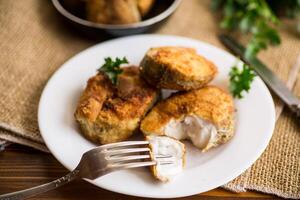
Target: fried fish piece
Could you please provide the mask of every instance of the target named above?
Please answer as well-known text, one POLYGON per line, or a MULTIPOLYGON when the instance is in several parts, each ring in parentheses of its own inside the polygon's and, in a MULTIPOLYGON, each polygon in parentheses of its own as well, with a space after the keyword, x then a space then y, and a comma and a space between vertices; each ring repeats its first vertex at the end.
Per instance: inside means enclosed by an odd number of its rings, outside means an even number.
POLYGON ((137 0, 137 2, 138 8, 140 12, 142 17, 144 17, 149 12, 153 5, 155 0, 137 0))
POLYGON ((137 22, 141 20, 141 16, 138 9, 137 5, 136 0, 87 0, 86 10, 87 15, 87 19, 94 22, 106 24, 126 24, 133 23, 137 22))
POLYGON ((163 182, 165 182, 169 181, 175 177, 177 175, 183 171, 185 165, 186 155, 185 145, 179 141, 173 138, 165 136, 158 136, 152 135, 146 137, 146 140, 149 141, 150 153, 152 160, 157 161, 156 165, 150 167, 152 173, 155 178, 163 182), (171 160, 169 157, 169 159, 174 163, 170 164, 166 164, 162 163, 159 162, 164 159, 161 159, 157 158, 157 156, 172 156, 171 160))
POLYGON ((146 135, 165 135, 179 140, 188 139, 197 147, 203 151, 206 151, 211 148, 226 142, 234 135, 234 105, 232 97, 226 92, 215 86, 208 86, 203 88, 186 92, 180 92, 158 103, 143 120, 140 127, 141 131, 146 135))
POLYGON ((150 48, 147 52, 140 64, 142 68, 142 76, 151 84, 159 88, 181 90, 186 90, 197 89, 204 86, 208 83, 215 77, 217 73, 217 69, 215 65, 211 62, 205 58, 197 54, 196 50, 191 48, 179 47, 166 46, 164 47, 150 48))
POLYGON ((87 0, 86 7, 87 19, 94 22, 98 23, 107 24, 126 24, 135 23, 141 21, 141 18, 147 14, 151 8, 155 0, 87 0))
POLYGON ((89 79, 87 86, 82 95, 75 113, 76 120, 79 124, 83 134, 89 139, 97 143, 104 144, 122 141, 131 136, 138 128, 141 120, 149 109, 151 108, 158 97, 158 93, 157 90, 147 84, 140 76, 139 68, 134 66, 123 68, 123 72, 118 77, 117 87, 113 86, 108 77, 103 73, 99 73, 89 79))

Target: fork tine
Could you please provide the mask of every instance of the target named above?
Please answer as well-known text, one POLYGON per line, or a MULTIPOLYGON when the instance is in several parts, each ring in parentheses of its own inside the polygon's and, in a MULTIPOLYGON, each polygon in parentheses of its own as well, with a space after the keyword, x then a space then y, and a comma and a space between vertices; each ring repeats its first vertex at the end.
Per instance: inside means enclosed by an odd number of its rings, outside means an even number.
POLYGON ((169 160, 167 161, 158 161, 158 164, 163 165, 174 164, 174 161, 169 160))
POLYGON ((127 148, 129 149, 124 149, 112 150, 108 150, 105 152, 104 152, 107 156, 111 156, 125 154, 129 153, 144 152, 148 152, 151 150, 148 148, 127 148))
POLYGON ((113 150, 114 148, 123 147, 128 147, 138 145, 146 145, 150 143, 147 141, 124 141, 126 142, 121 142, 108 144, 99 146, 90 150, 91 151, 85 152, 88 153, 97 153, 102 152, 104 153, 110 151, 108 150, 113 150))
POLYGON ((109 165, 108 167, 112 167, 110 168, 114 170, 124 169, 133 168, 142 167, 155 165, 157 163, 154 161, 146 161, 144 162, 134 162, 130 163, 116 164, 109 165))
POLYGON ((156 158, 172 158, 175 156, 169 155, 156 154, 155 157, 156 158))
POLYGON ((114 148, 118 147, 122 147, 136 145, 145 145, 150 143, 147 141, 124 141, 126 142, 121 142, 109 144, 104 145, 100 146, 101 148, 106 149, 114 148))
POLYGON ((130 155, 132 156, 127 156, 109 157, 106 159, 110 162, 119 162, 128 161, 141 159, 145 159, 150 158, 150 155, 130 155))

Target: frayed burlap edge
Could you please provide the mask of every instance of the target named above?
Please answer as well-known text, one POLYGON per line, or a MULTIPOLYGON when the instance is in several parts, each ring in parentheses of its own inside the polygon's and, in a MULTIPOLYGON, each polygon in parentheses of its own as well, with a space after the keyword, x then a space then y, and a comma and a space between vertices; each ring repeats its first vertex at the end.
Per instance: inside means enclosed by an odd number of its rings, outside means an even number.
POLYGON ((30 139, 25 137, 20 136, 20 135, 8 130, 4 129, 0 129, 0 139, 14 143, 15 143, 32 147, 32 148, 48 153, 50 153, 48 149, 47 148, 44 143, 41 143, 30 139))

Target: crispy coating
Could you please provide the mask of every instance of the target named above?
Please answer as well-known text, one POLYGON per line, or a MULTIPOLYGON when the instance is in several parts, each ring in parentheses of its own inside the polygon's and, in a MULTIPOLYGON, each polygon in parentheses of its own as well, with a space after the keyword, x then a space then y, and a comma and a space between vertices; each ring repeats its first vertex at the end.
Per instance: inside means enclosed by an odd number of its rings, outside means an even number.
POLYGON ((214 78, 217 73, 217 69, 214 64, 196 53, 195 49, 182 47, 177 47, 165 46, 167 47, 150 48, 147 52, 140 64, 142 68, 142 76, 151 84, 159 88, 181 90, 186 90, 197 89, 204 86, 208 83, 214 78))
POLYGON ((232 97, 227 93, 221 89, 215 86, 206 86, 206 87, 199 89, 186 92, 180 92, 158 103, 143 120, 140 127, 141 131, 146 135, 156 134, 157 135, 165 135, 165 126, 172 120, 181 120, 188 115, 194 115, 215 125, 217 129, 217 138, 215 142, 206 147, 205 151, 210 148, 226 142, 234 135, 234 106, 232 97))
POLYGON ((87 14, 87 19, 94 22, 106 24, 124 24, 133 23, 137 22, 141 20, 141 17, 138 8, 136 4, 136 0, 87 0, 87 4, 86 8, 87 14))
POLYGON ((153 4, 154 0, 87 0, 86 7, 87 19, 94 22, 98 23, 109 24, 126 24, 135 23, 141 21, 141 18, 147 14, 151 8, 153 4))
POLYGON ((89 79, 87 86, 82 95, 75 113, 75 117, 81 128, 83 134, 89 139, 97 143, 104 144, 122 141, 131 136, 137 129, 142 118, 151 107, 152 107, 158 96, 157 91, 141 79, 139 69, 138 67, 125 67, 121 75, 119 75, 118 80, 117 87, 114 87, 111 82, 105 74, 100 73, 89 79))
POLYGON ((137 0, 137 2, 138 8, 142 16, 144 16, 149 12, 153 5, 155 0, 137 0))

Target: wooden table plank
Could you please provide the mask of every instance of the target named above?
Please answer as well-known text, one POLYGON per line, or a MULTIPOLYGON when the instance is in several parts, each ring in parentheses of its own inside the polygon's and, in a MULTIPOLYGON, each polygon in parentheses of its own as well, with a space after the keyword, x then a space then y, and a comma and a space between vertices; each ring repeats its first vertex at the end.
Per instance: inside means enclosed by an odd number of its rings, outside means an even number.
MULTIPOLYGON (((52 155, 44 153, 25 147, 17 145, 12 145, 4 151, 0 153, 0 194, 19 190, 32 187, 38 185, 51 181, 64 175, 68 172, 52 155)), ((124 199, 134 200, 141 199, 148 199, 146 198, 139 198, 115 193, 99 188, 82 180, 76 180, 76 181, 60 188, 59 189, 42 194, 32 199, 44 199, 51 200, 70 199, 74 200, 85 199, 115 199, 113 200, 124 199)), ((281 199, 274 196, 264 194, 255 192, 247 192, 238 194, 230 192, 220 188, 218 188, 201 194, 183 198, 179 198, 179 200, 214 199, 260 199, 281 199)))

